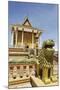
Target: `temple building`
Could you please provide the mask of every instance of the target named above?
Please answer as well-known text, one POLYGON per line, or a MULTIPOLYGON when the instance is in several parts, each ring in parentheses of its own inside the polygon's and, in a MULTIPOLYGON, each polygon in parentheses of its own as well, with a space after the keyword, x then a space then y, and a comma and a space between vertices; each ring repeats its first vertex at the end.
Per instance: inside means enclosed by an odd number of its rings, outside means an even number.
POLYGON ((38 43, 40 35, 41 35, 42 32, 43 31, 33 27, 32 26, 29 20, 27 19, 29 18, 26 18, 22 25, 18 24, 16 24, 12 25, 11 35, 12 33, 11 43, 13 47, 25 47, 32 48, 36 48, 36 43, 38 47, 39 44, 38 43))
POLYGON ((47 42, 47 46, 49 46, 48 49, 46 48, 42 49, 42 48, 40 49, 39 47, 40 43, 39 45, 40 40, 39 39, 43 31, 43 30, 38 29, 33 27, 32 26, 28 18, 26 18, 23 23, 22 25, 18 24, 13 24, 11 28, 11 36, 12 34, 11 43, 12 47, 9 48, 9 58, 8 62, 9 66, 8 69, 9 67, 9 85, 19 84, 27 82, 31 82, 32 84, 32 86, 41 86, 41 84, 42 80, 45 84, 49 84, 49 83, 57 81, 58 80, 54 77, 53 72, 53 64, 50 62, 54 60, 52 59, 51 61, 51 57, 47 59, 47 57, 45 57, 45 53, 47 56, 49 55, 50 56, 51 55, 53 56, 51 52, 50 51, 50 55, 49 54, 48 52, 47 55, 46 53, 48 50, 53 51, 52 46, 51 48, 51 44, 50 47, 47 42), (43 50, 47 49, 46 51, 43 50))

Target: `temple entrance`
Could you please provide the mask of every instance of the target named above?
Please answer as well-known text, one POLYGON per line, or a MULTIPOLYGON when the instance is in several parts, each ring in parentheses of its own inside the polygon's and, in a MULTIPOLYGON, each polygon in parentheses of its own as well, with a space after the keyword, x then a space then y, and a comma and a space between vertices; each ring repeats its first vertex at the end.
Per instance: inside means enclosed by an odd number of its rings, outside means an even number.
POLYGON ((48 72, 48 78, 50 78, 50 73, 51 69, 49 67, 48 72))
POLYGON ((41 80, 42 78, 42 74, 43 70, 41 69, 40 69, 39 73, 41 80))

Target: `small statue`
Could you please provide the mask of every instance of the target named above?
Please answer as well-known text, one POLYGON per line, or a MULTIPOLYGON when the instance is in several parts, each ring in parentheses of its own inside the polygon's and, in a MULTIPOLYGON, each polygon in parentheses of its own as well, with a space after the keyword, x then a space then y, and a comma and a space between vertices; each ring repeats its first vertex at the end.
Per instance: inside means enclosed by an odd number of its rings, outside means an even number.
POLYGON ((39 71, 38 76, 40 75, 40 78, 46 83, 50 83, 51 80, 54 81, 58 80, 54 77, 53 72, 53 58, 54 50, 53 46, 55 45, 54 41, 49 39, 49 40, 44 41, 42 46, 42 50, 41 48, 38 55, 38 59, 37 57, 39 64, 38 73, 39 71))

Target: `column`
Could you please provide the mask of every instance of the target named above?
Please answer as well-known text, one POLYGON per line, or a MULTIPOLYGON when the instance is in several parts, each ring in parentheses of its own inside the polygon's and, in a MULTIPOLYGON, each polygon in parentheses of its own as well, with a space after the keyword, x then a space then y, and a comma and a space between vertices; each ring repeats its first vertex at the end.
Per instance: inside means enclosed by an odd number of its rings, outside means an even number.
POLYGON ((17 41, 18 35, 18 31, 16 31, 16 47, 17 45, 17 41))
POLYGON ((22 43, 21 41, 22 45, 23 47, 23 43, 24 33, 24 28, 22 31, 22 43))
POLYGON ((38 32, 36 35, 36 48, 38 48, 38 32))
POLYGON ((14 31, 12 31, 11 34, 11 46, 15 45, 14 44, 13 42, 14 38, 14 31))
POLYGON ((32 31, 32 48, 34 48, 34 31, 32 31))
POLYGON ((18 31, 15 31, 15 46, 17 46, 17 41, 18 35, 18 31))
POLYGON ((11 46, 15 45, 14 44, 14 27, 12 27, 11 34, 11 46))

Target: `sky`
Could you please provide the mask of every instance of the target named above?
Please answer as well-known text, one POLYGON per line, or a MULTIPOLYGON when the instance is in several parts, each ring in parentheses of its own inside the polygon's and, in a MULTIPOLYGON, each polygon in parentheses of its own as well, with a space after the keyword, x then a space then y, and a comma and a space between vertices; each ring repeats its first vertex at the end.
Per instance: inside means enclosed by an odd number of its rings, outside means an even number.
MULTIPOLYGON (((8 4, 8 22, 9 26, 11 24, 22 24, 24 20, 25 17, 27 16, 33 27, 34 27, 44 30, 44 31, 41 36, 40 39, 40 47, 42 47, 42 45, 43 41, 49 39, 53 39, 55 43, 54 49, 55 48, 57 51, 58 49, 58 5, 56 4, 49 4, 35 3, 29 3, 23 2, 9 1, 8 4)), ((11 30, 8 26, 9 31, 8 29, 8 37, 9 39, 8 40, 8 44, 10 48, 11 38, 11 30)))

